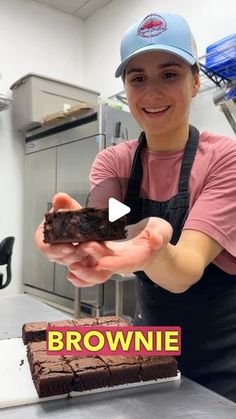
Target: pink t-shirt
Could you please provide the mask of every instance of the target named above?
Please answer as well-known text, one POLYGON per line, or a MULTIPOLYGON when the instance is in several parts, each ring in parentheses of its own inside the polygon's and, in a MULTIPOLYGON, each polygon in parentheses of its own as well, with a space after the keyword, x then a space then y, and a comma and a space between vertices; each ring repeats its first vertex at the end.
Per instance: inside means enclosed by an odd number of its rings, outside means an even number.
MULTIPOLYGON (((198 148, 192 168, 190 180, 190 212, 183 228, 201 231, 216 240, 224 249, 215 259, 214 263, 228 273, 236 274, 236 141, 230 138, 205 132, 200 135, 198 148)), ((90 175, 91 188, 101 182, 98 195, 96 201, 96 205, 106 206, 111 196, 123 202, 126 194, 127 182, 138 140, 131 140, 115 146, 109 147, 98 154, 93 164, 90 175), (102 182, 109 178, 110 182, 102 182)), ((141 154, 143 173, 141 193, 144 197, 158 201, 166 201, 177 193, 180 170, 184 150, 173 151, 169 152, 150 151, 143 147, 141 154)))

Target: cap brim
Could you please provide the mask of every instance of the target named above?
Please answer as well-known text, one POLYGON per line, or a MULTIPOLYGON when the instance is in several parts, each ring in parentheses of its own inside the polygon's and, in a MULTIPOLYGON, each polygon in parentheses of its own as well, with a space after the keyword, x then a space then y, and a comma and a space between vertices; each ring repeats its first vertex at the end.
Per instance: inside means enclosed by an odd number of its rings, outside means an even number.
POLYGON ((195 65, 193 64, 197 63, 197 58, 194 57, 185 51, 171 46, 163 45, 149 45, 138 50, 128 56, 118 67, 115 73, 116 78, 120 77, 123 73, 128 62, 133 58, 139 55, 150 52, 158 51, 162 51, 169 52, 177 56, 182 59, 187 63, 190 65, 195 65))

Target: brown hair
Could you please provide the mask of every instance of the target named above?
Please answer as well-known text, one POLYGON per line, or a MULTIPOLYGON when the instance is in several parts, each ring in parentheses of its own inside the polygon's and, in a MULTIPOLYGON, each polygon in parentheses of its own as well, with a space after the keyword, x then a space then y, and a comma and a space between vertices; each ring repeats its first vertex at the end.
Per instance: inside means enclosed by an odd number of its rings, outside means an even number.
POLYGON ((190 66, 191 70, 193 74, 197 74, 195 73, 199 74, 200 70, 199 66, 196 62, 194 65, 190 66))

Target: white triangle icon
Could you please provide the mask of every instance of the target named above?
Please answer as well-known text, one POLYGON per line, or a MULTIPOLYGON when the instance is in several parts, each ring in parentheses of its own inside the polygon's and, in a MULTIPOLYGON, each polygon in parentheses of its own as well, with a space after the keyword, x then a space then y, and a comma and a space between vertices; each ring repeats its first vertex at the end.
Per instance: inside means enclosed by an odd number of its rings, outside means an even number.
POLYGON ((108 217, 110 222, 113 222, 124 216, 130 212, 132 210, 128 206, 122 203, 114 198, 109 198, 108 217))

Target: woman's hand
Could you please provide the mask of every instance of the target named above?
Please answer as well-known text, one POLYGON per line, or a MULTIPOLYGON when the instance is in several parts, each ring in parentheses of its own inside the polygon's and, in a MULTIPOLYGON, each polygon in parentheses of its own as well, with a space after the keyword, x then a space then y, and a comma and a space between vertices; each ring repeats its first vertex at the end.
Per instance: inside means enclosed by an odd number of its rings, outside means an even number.
MULTIPOLYGON (((97 258, 94 258, 92 254, 88 253, 86 247, 81 244, 76 245, 68 243, 62 244, 55 244, 51 245, 43 242, 43 237, 44 220, 35 231, 35 241, 36 245, 47 258, 49 261, 58 263, 68 267, 76 263, 78 267, 86 269, 87 268, 91 269, 97 265, 97 258)), ((59 210, 77 210, 82 208, 80 204, 65 193, 59 193, 54 196, 51 211, 59 210)), ((106 275, 101 273, 97 274, 96 281, 89 282, 88 280, 80 284, 76 283, 77 286, 91 286, 106 281, 110 276, 106 270, 106 275)), ((101 250, 105 248, 105 246, 99 243, 93 242, 95 249, 97 245, 99 249, 98 255, 102 255, 101 250)), ((70 280, 70 273, 67 278, 70 280)))
MULTIPOLYGON (((35 241, 37 246, 49 260, 63 265, 68 268, 68 272, 67 279, 73 283, 76 287, 87 287, 102 283, 106 281, 115 273, 129 273, 140 270, 144 270, 151 265, 152 261, 156 258, 157 252, 170 241, 172 234, 172 229, 169 223, 160 218, 151 217, 136 224, 128 227, 128 240, 118 242, 87 242, 76 245, 70 244, 55 244, 51 245, 43 242, 43 221, 39 226, 35 234, 35 241)), ((52 211, 61 209, 68 210, 76 210, 81 208, 80 204, 73 199, 68 194, 60 193, 54 196, 52 211)))
MULTIPOLYGON (((43 237, 44 219, 43 222, 40 224, 35 233, 35 242, 37 247, 42 251, 49 261, 54 261, 61 264, 66 265, 71 262, 75 260, 73 256, 76 252, 76 247, 71 244, 55 244, 51 245, 43 242, 43 237)), ((51 211, 55 211, 60 209, 69 210, 77 210, 82 208, 80 204, 68 195, 64 193, 58 193, 53 197, 52 207, 51 211)))
POLYGON ((84 287, 102 283, 109 279, 113 273, 129 273, 140 270, 144 270, 151 265, 160 250, 169 243, 172 235, 172 228, 168 222, 160 218, 151 217, 148 221, 144 220, 138 224, 128 227, 128 240, 120 242, 108 242, 104 243, 92 242, 83 243, 79 246, 81 254, 87 255, 87 265, 84 260, 77 261, 68 265, 69 274, 68 278, 75 286, 84 287))

